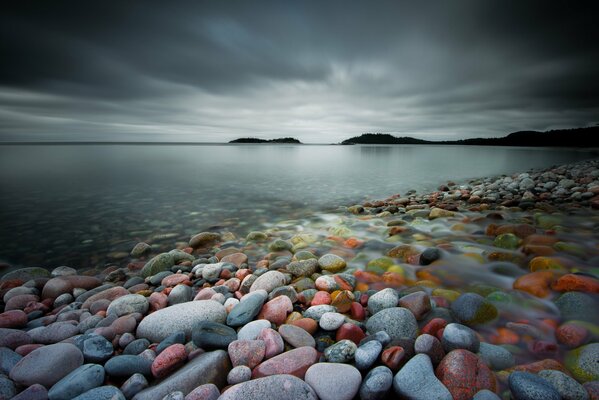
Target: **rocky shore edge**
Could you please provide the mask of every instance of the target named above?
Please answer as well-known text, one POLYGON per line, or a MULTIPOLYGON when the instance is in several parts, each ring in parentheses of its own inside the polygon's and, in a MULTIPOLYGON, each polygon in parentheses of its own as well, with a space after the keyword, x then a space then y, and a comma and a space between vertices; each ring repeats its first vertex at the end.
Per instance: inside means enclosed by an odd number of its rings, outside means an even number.
POLYGON ((287 221, 240 238, 230 231, 200 232, 185 243, 176 243, 171 251, 155 254, 150 243, 138 243, 122 265, 85 271, 63 266, 51 270, 33 267, 7 273, 0 280, 0 398, 29 399, 347 399, 499 399, 599 399, 599 213, 599 160, 588 161, 510 176, 479 179, 463 184, 448 183, 429 195, 412 192, 341 209, 334 219, 323 218, 314 227, 287 221))

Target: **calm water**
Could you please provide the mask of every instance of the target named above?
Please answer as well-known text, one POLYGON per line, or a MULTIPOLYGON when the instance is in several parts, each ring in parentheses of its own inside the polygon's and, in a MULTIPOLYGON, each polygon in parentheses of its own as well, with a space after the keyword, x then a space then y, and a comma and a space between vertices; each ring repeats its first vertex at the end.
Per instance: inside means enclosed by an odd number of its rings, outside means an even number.
POLYGON ((123 256, 139 239, 153 243, 183 241, 199 231, 224 227, 240 235, 277 220, 300 217, 319 211, 415 189, 419 191, 431 190, 448 180, 463 181, 470 178, 509 173, 596 157, 597 153, 583 150, 438 146, 204 145, 0 145, 0 259, 18 265, 54 267, 60 265, 83 267, 101 264, 123 256))

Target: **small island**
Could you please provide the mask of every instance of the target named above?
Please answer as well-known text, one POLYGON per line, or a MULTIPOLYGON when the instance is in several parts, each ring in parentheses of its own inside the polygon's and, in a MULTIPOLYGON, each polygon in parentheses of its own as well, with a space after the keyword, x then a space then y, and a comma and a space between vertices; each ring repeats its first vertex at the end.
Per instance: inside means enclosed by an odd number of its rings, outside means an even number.
POLYGON ((269 139, 249 138, 240 138, 232 140, 227 143, 256 144, 302 144, 302 142, 297 139, 289 137, 284 138, 269 139))

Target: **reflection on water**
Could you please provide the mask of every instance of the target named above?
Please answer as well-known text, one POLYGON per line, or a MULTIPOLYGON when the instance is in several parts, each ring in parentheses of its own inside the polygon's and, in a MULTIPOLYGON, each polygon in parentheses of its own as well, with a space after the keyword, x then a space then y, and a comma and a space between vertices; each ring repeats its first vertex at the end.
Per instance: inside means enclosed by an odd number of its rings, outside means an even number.
POLYGON ((192 234, 218 224, 228 224, 231 230, 243 234, 273 221, 304 216, 319 210, 333 209, 338 205, 379 198, 413 189, 420 191, 430 190, 448 180, 461 181, 475 177, 508 173, 569 162, 592 157, 597 154, 577 150, 441 146, 216 145, 102 145, 8 146, 0 146, 0 258, 19 264, 53 266, 64 264, 84 267, 103 261, 108 253, 115 256, 128 251, 136 241, 159 237, 185 240, 192 234))

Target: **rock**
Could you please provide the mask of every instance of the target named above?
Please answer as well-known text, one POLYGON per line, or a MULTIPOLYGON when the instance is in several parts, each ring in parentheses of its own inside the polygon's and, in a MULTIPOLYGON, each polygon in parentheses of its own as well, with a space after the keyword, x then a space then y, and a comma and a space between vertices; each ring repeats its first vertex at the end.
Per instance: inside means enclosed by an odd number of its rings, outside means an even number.
POLYGON ((71 400, 125 400, 123 393, 117 388, 113 386, 102 386, 89 390, 74 398, 71 400))
POLYGON ((48 393, 47 389, 43 386, 39 384, 35 384, 30 386, 24 390, 14 397, 11 398, 11 400, 48 400, 48 393))
POLYGON ((516 250, 520 245, 521 240, 517 236, 512 233, 505 233, 497 236, 493 243, 495 247, 511 250, 516 250))
POLYGON ((252 376, 254 379, 272 375, 288 374, 296 376, 303 379, 305 373, 309 367, 317 362, 319 358, 318 352, 313 347, 301 347, 278 355, 263 362, 254 368, 252 376))
POLYGON ((319 321, 322 315, 327 312, 335 312, 338 310, 333 306, 324 304, 322 305, 318 305, 309 307, 306 311, 302 312, 304 317, 314 319, 314 320, 319 321))
POLYGON ((126 398, 129 399, 142 390, 148 387, 148 382, 144 375, 138 373, 134 374, 128 379, 124 382, 120 389, 126 398))
POLYGON ((438 364, 442 360, 445 355, 445 352, 441 343, 437 338, 431 335, 427 334, 420 334, 417 338, 414 344, 414 350, 416 354, 424 354, 428 355, 434 365, 438 364))
POLYGON ((263 360, 265 353, 265 343, 260 340, 237 340, 230 343, 228 347, 228 353, 234 368, 241 365, 245 365, 252 369, 256 366, 263 360))
POLYGON ((357 349, 357 347, 355 343, 349 340, 342 340, 326 348, 324 352, 324 356, 326 360, 332 363, 345 363, 350 361, 354 359, 354 355, 357 349))
POLYGON ((481 324, 492 320, 496 318, 498 314, 496 307, 483 297, 475 293, 464 293, 451 303, 451 308, 458 320, 462 323, 469 325, 481 324))
POLYGON ((496 394, 495 393, 485 389, 480 391, 476 393, 472 399, 473 400, 501 400, 501 398, 496 394))
POLYGON ((0 374, 9 375, 12 369, 23 357, 17 353, 10 349, 5 347, 0 347, 0 374))
POLYGON ((192 335, 192 339, 195 345, 205 350, 223 349, 227 349, 230 343, 237 340, 237 333, 234 329, 223 324, 209 321, 201 321, 193 328, 192 335))
POLYGON ((158 355, 168 347, 174 344, 186 344, 186 339, 185 332, 180 331, 172 334, 163 340, 156 346, 155 351, 158 355))
POLYGON ((455 323, 449 323, 444 329, 441 342, 445 351, 449 352, 456 349, 464 349, 475 353, 479 351, 480 343, 475 331, 463 325, 455 323))
POLYGON ((314 390, 320 400, 352 400, 359 390, 362 379, 360 372, 355 367, 346 364, 328 363, 318 363, 313 365, 306 371, 305 380, 314 390))
POLYGON ((101 336, 94 336, 87 339, 83 342, 82 350, 85 361, 91 363, 102 363, 107 360, 112 356, 114 350, 111 342, 110 342, 101 336))
POLYGON ((265 353, 264 358, 267 359, 279 354, 284 351, 284 342, 282 336, 276 331, 270 328, 264 328, 260 333, 256 339, 261 340, 265 343, 265 353))
POLYGON ((71 344, 63 343, 59 343, 38 348, 21 359, 12 369, 10 373, 10 378, 16 383, 23 386, 29 386, 38 383, 48 388, 79 367, 83 364, 83 355, 77 347, 71 344))
POLYGON ((589 395, 582 385, 569 376, 560 371, 554 370, 543 370, 538 373, 539 376, 549 382, 559 393, 564 400, 589 400, 589 395))
POLYGON ((359 396, 361 400, 379 400, 384 398, 389 391, 393 383, 393 375, 390 369, 384 366, 380 366, 369 371, 363 381, 359 390, 359 396))
POLYGON ((565 361, 565 365, 572 374, 578 381, 583 383, 586 382, 599 380, 599 359, 599 343, 592 343, 572 350, 566 353, 565 361))
POLYGON ((259 319, 263 319, 267 320, 276 325, 280 325, 284 323, 286 319, 288 313, 293 312, 293 305, 289 297, 285 296, 279 296, 265 303, 258 316, 259 319))
POLYGON ((410 310, 418 321, 422 320, 425 316, 432 308, 430 298, 426 292, 422 291, 411 293, 400 298, 398 304, 399 306, 410 310))
POLYGON ((283 374, 264 377, 259 379, 255 379, 235 385, 226 390, 219 398, 219 400, 236 400, 240 399, 249 400, 319 400, 314 391, 305 381, 291 375, 283 374))
POLYGON ((149 360, 137 355, 120 355, 113 357, 106 362, 105 367, 106 372, 109 376, 119 378, 128 378, 135 373, 139 373, 145 376, 151 376, 151 368, 152 362, 149 360))
POLYGON ((345 321, 345 316, 342 314, 334 312, 327 312, 320 318, 319 325, 322 329, 332 331, 336 330, 341 327, 345 321))
POLYGON ((364 371, 369 369, 378 359, 383 347, 381 343, 375 340, 371 340, 359 346, 356 351, 354 356, 355 362, 356 367, 360 370, 364 371))
POLYGON ((23 268, 6 273, 2 276, 1 281, 19 280, 25 282, 39 278, 48 278, 51 276, 49 271, 47 269, 38 267, 31 267, 27 268, 23 268))
POLYGON ((259 313, 264 303, 265 297, 260 293, 252 293, 245 296, 243 301, 234 306, 227 317, 227 325, 234 327, 242 326, 253 320, 259 313))
POLYGON ((163 350, 154 360, 151 365, 151 369, 152 375, 156 378, 164 378, 183 364, 184 364, 187 359, 187 353, 184 345, 178 343, 170 346, 163 350))
POLYGON ((144 266, 141 271, 141 276, 145 278, 151 276, 155 275, 160 272, 169 270, 174 264, 173 254, 168 253, 161 253, 149 260, 144 266))
POLYGON ((411 400, 426 400, 431 399, 448 400, 452 400, 452 396, 449 391, 435 376, 430 358, 424 354, 417 354, 405 364, 395 376, 393 382, 394 389, 397 394, 411 400))
POLYGON ((276 288, 282 286, 286 285, 286 278, 284 274, 280 272, 276 271, 269 271, 259 276, 253 283, 250 288, 250 292, 253 292, 257 290, 266 290, 267 293, 269 293, 276 288))
POLYGON ((534 374, 527 372, 516 371, 511 373, 508 380, 510 390, 512 393, 513 397, 519 400, 560 400, 561 397, 558 391, 546 380, 534 374))
POLYGON ((491 369, 496 370, 502 370, 510 368, 515 365, 515 361, 514 357, 511 352, 503 347, 487 343, 481 342, 479 348, 479 353, 482 359, 491 369))
POLYGON ((141 257, 147 254, 151 251, 151 246, 146 243, 142 242, 138 242, 133 248, 130 253, 131 257, 137 258, 141 257))
POLYGON ((212 383, 219 387, 224 387, 226 377, 231 368, 230 362, 226 352, 222 350, 215 350, 217 351, 208 352, 194 358, 177 371, 157 384, 138 393, 133 398, 133 400, 149 400, 160 399, 171 392, 180 391, 186 395, 200 385, 212 383))
POLYGON ((315 259, 307 259, 305 260, 293 261, 286 266, 287 271, 296 277, 308 277, 312 275, 318 271, 318 261, 315 259))
POLYGON ((430 212, 428 218, 432 220, 434 219, 441 218, 445 218, 452 217, 456 214, 454 212, 446 210, 441 208, 433 207, 430 212))
POLYGON ((496 391, 497 385, 495 376, 491 370, 473 353, 466 350, 458 349, 450 352, 445 356, 436 369, 436 377, 445 385, 452 395, 454 400, 469 400, 479 391, 485 389, 496 391))
POLYGON ((27 325, 28 319, 27 314, 21 310, 11 310, 0 314, 0 328, 19 328, 23 327, 27 325))
POLYGON ((104 381, 105 373, 104 369, 101 365, 95 364, 85 364, 76 369, 52 386, 48 393, 49 400, 54 400, 71 399, 87 391, 102 385, 104 381))
MULTIPOLYGON (((94 294, 85 300, 81 306, 81 309, 90 309, 90 306, 95 302, 102 299, 106 299, 112 301, 120 297, 131 294, 127 290, 122 287, 118 286, 116 287, 111 287, 94 294)), ((75 301, 80 301, 78 297, 75 301)))
POLYGON ((279 327, 278 331, 284 340, 292 346, 297 348, 306 347, 315 347, 315 341, 313 337, 308 332, 301 328, 293 325, 288 324, 284 324, 279 327))
POLYGON ((144 338, 140 338, 142 339, 137 339, 128 344, 125 348, 122 354, 125 355, 138 355, 140 354, 147 349, 150 345, 150 341, 144 338))
POLYGON ((271 323, 266 320, 257 320, 250 322, 241 328, 237 333, 237 339, 244 340, 246 339, 251 340, 256 339, 260 333, 264 328, 271 328, 271 323))
POLYGON ((146 338, 153 342, 159 342, 175 332, 181 331, 185 332, 187 338, 191 337, 192 328, 202 321, 209 321, 223 323, 226 318, 226 311, 223 305, 215 301, 209 300, 198 300, 171 306, 154 312, 146 317, 139 323, 136 336, 146 338))
POLYGON ((357 346, 365 336, 366 336, 360 327, 356 324, 347 322, 342 324, 338 329, 335 338, 336 341, 344 340, 345 339, 353 341, 357 346))
POLYGON ((251 380, 252 371, 248 366, 244 365, 239 365, 239 366, 232 368, 227 377, 227 382, 229 385, 233 385, 251 380))
POLYGON ((220 234, 212 232, 202 232, 195 235, 191 238, 189 242, 189 246, 195 249, 196 248, 205 246, 221 240, 220 234))
POLYGON ((321 269, 334 273, 339 272, 346 268, 346 264, 345 260, 337 255, 329 253, 324 255, 318 259, 318 264, 321 269))
POLYGON ((15 396, 17 392, 15 385, 11 380, 6 377, 2 375, 0 375, 0 399, 10 399, 14 397, 12 396, 15 396))
POLYGON ((113 314, 119 316, 135 313, 140 313, 145 315, 148 310, 149 306, 149 302, 144 296, 136 294, 129 294, 118 298, 112 301, 108 307, 107 312, 106 310, 107 315, 113 314))
POLYGON ((170 306, 187 302, 192 299, 192 288, 184 284, 177 284, 171 291, 168 296, 168 305, 170 306))
POLYGON ((417 335, 418 326, 414 315, 407 309, 399 307, 394 307, 382 310, 370 317, 366 324, 366 327, 369 333, 375 333, 379 331, 385 331, 391 338, 393 340, 402 338, 415 339, 417 335))
POLYGON ((13 350, 20 346, 33 343, 32 339, 27 332, 15 329, 4 328, 0 328, 0 347, 7 347, 13 350))
POLYGON ((577 292, 566 292, 559 297, 555 302, 555 304, 560 311, 563 320, 578 320, 590 322, 595 324, 599 323, 599 313, 590 313, 586 310, 591 310, 598 309, 599 305, 599 301, 585 293, 577 292))
POLYGON ((63 322, 56 322, 44 327, 35 328, 29 331, 28 333, 35 343, 47 344, 51 344, 59 342, 69 338, 78 334, 79 330, 76 325, 69 321, 63 322))
POLYGON ((441 256, 441 251, 436 248, 432 247, 426 249, 421 253, 419 261, 420 265, 428 265, 442 257, 441 256))
POLYGON ((213 384, 205 384, 197 387, 185 397, 185 400, 217 400, 220 396, 220 392, 217 386, 213 384))
POLYGON ((379 291, 373 295, 369 297, 368 302, 368 309, 372 315, 373 315, 384 309, 395 307, 397 306, 399 299, 398 292, 394 289, 390 288, 386 288, 379 291))

